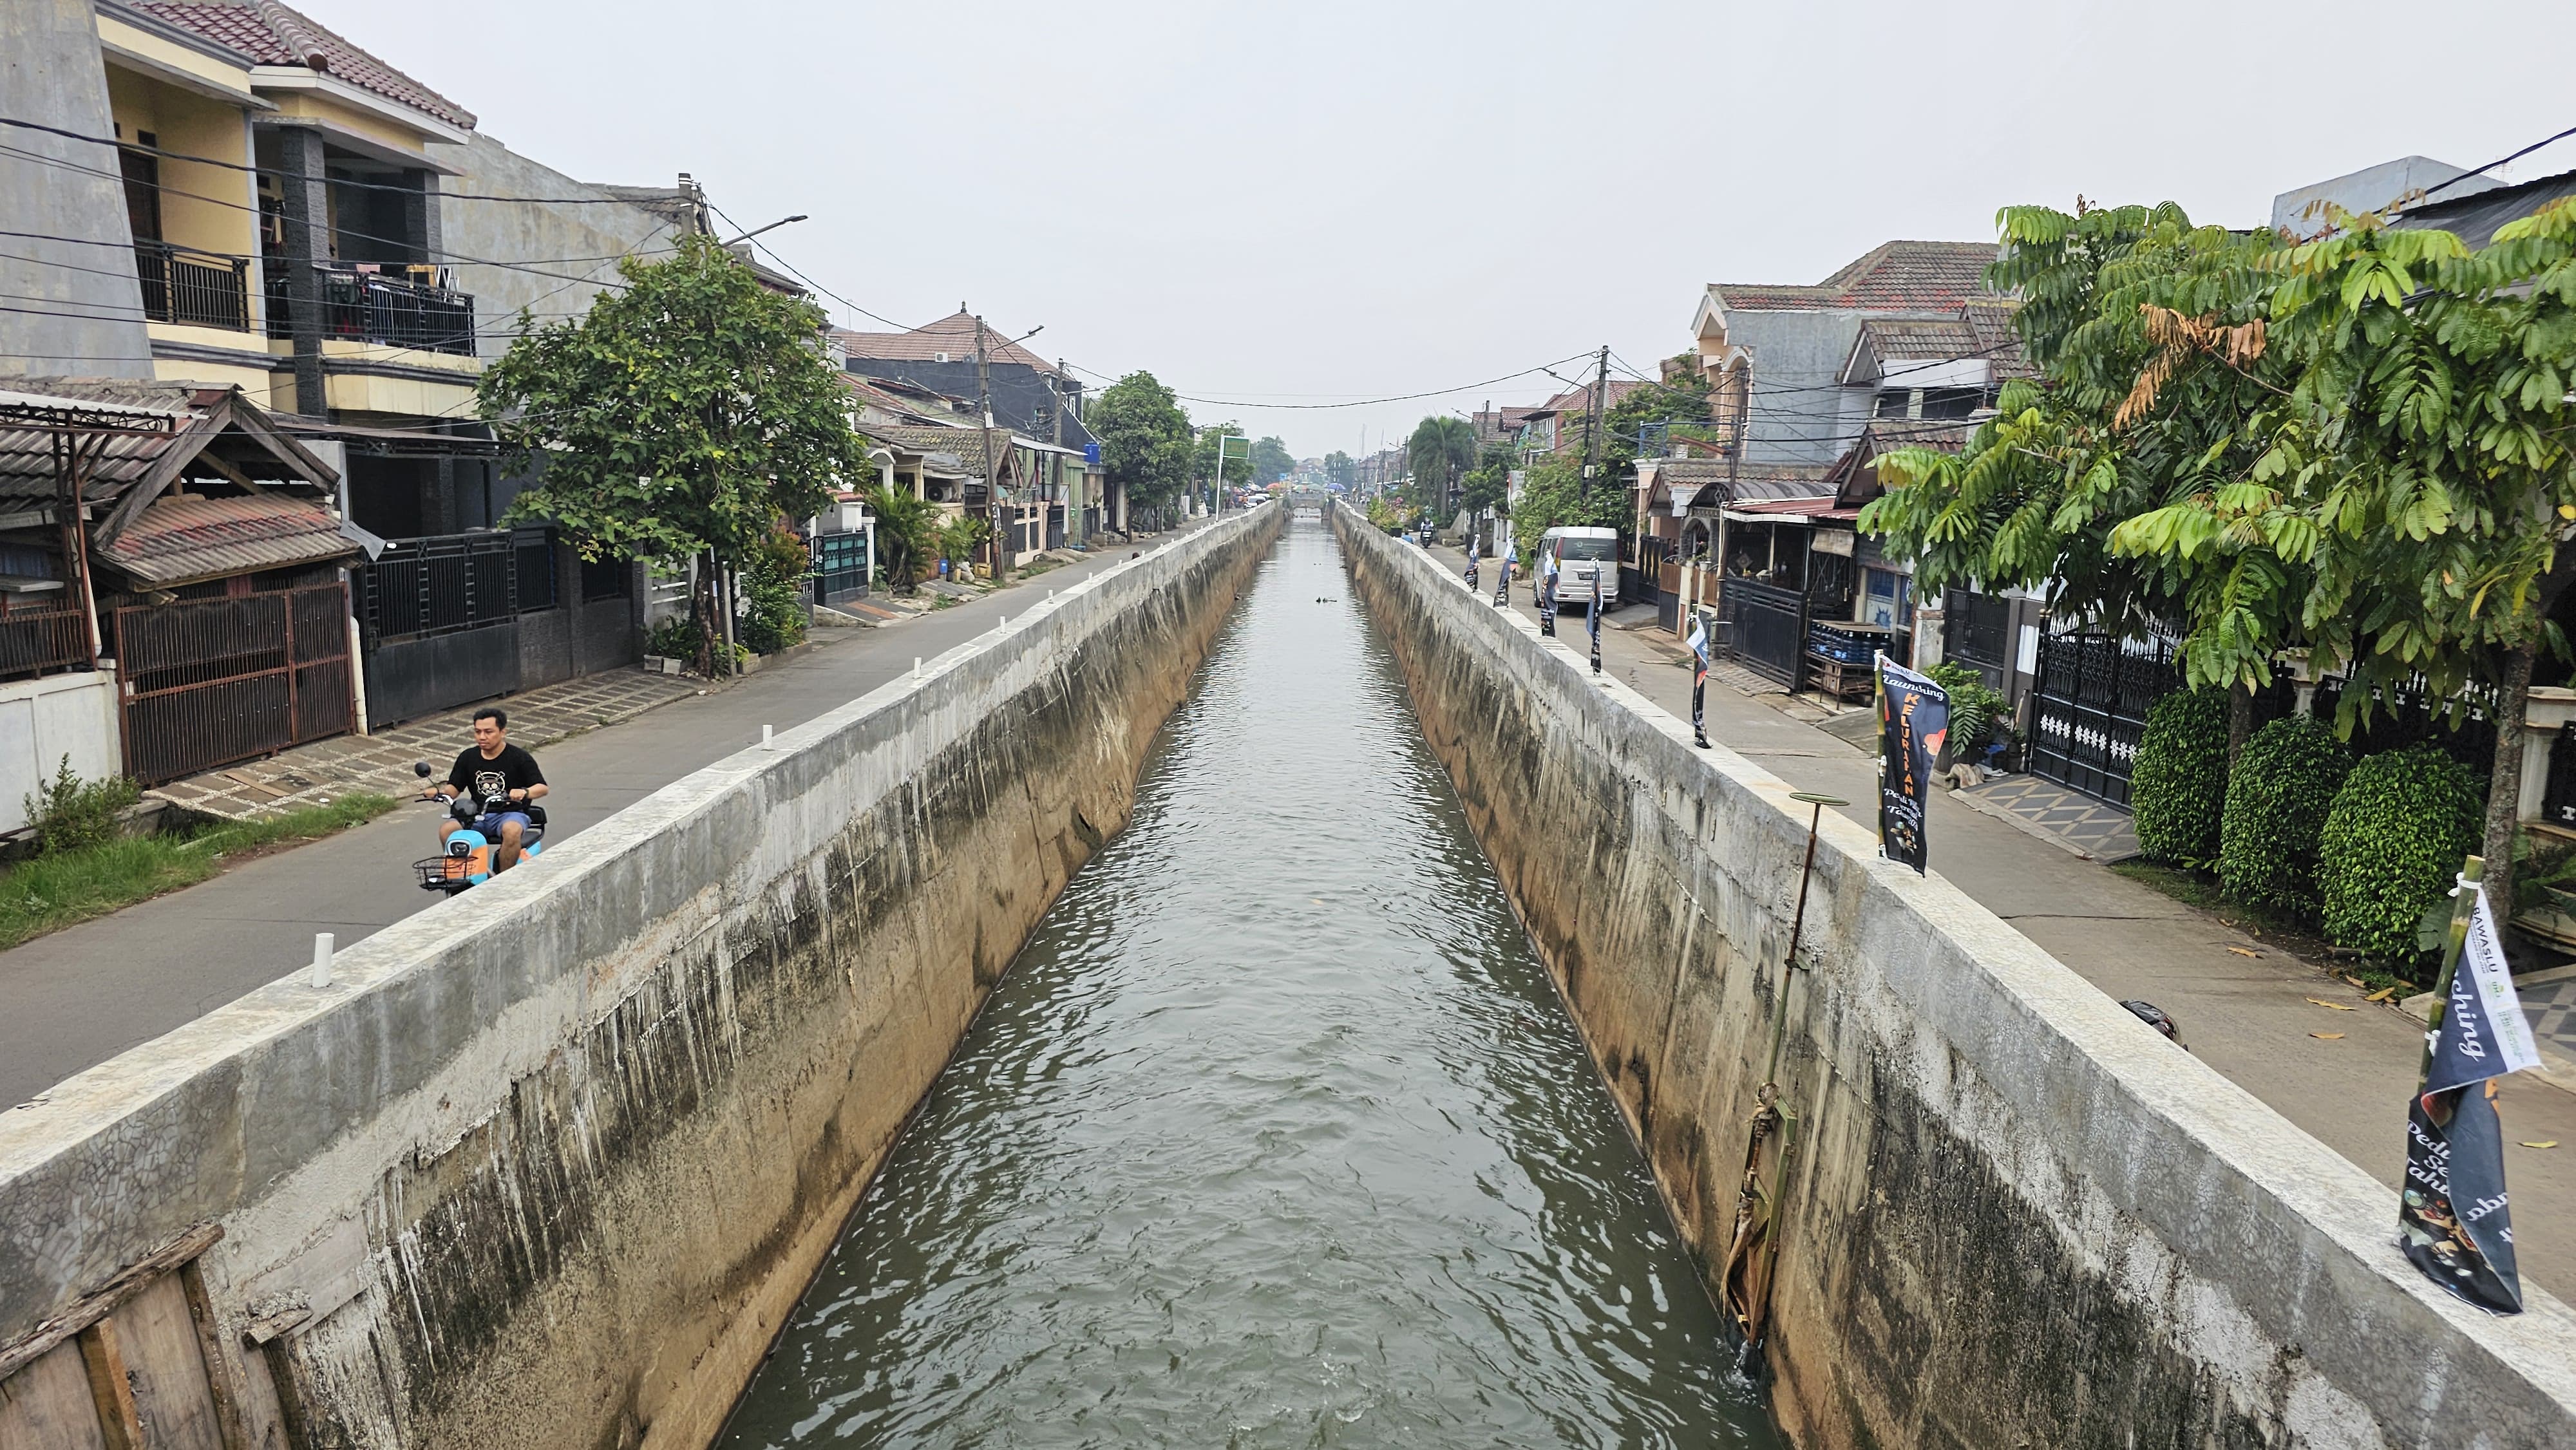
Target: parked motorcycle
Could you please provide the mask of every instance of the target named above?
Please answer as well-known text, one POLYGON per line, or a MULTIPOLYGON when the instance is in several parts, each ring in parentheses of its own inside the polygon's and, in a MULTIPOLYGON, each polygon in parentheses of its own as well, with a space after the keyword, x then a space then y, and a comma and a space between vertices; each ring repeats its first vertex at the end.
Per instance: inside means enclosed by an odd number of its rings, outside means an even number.
MULTIPOLYGON (((523 860, 540 854, 547 814, 537 802, 513 803, 504 794, 478 802, 471 796, 462 793, 448 802, 448 811, 461 828, 447 836, 442 854, 414 862, 421 889, 452 894, 488 880, 492 873, 492 859, 500 845, 473 827, 482 815, 513 811, 527 815, 529 822, 522 835, 521 854, 523 860)), ((435 772, 430 761, 415 761, 415 774, 427 783, 435 772)), ((430 786, 424 784, 423 799, 436 799, 430 786)))

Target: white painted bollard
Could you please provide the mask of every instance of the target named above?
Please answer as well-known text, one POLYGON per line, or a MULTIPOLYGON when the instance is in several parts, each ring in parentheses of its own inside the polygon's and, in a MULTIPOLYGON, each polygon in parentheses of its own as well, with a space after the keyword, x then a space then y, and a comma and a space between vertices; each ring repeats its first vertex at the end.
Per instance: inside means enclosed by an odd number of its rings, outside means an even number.
POLYGON ((319 988, 328 988, 332 982, 333 955, 335 938, 333 932, 316 933, 308 980, 310 985, 319 988))
POLYGON ((765 723, 762 728, 762 735, 761 744, 763 749, 774 749, 773 727, 765 723))
POLYGON ((916 682, 920 681, 922 677, 922 666, 923 662, 921 657, 915 657, 913 664, 913 677, 916 682))

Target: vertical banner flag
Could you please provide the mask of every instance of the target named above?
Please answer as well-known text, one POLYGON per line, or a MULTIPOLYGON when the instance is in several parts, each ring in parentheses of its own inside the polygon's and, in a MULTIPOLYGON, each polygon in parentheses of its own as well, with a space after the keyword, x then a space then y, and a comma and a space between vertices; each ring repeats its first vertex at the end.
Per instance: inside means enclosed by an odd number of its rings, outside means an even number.
POLYGON ((2522 1310, 2502 1151, 2502 1130, 2490 1080, 2540 1063, 2528 1023, 2523 1015, 2482 889, 2464 886, 2477 897, 2462 954, 2451 981, 2440 1027, 2433 1033, 2426 1077, 2409 1110, 2406 1173, 2400 1208, 2400 1249, 2423 1273, 2454 1295, 2493 1313, 2518 1313, 2522 1310))
POLYGON ((1493 601, 1496 607, 1507 607, 1509 587, 1518 558, 1516 538, 1507 537, 1498 570, 1497 587, 1493 601))
POLYGON ((1543 552, 1541 568, 1541 633, 1552 638, 1556 632, 1559 574, 1558 563, 1552 551, 1543 552))
POLYGON ((1945 690, 1932 680, 1896 665, 1880 654, 1877 658, 1881 720, 1880 834, 1883 856, 1925 873, 1927 860, 1925 804, 1934 763, 1946 736, 1948 703, 1945 690))
POLYGON ((1710 643, 1704 615, 1694 609, 1687 643, 1693 657, 1693 674, 1691 713, 1696 747, 1703 749, 1710 748, 1704 725, 1704 692, 1710 666, 1710 643))
POLYGON ((1590 667, 1593 674, 1601 673, 1600 631, 1604 597, 1599 569, 1596 564, 1592 582, 1592 598, 1588 618, 1588 627, 1590 638, 1590 667))

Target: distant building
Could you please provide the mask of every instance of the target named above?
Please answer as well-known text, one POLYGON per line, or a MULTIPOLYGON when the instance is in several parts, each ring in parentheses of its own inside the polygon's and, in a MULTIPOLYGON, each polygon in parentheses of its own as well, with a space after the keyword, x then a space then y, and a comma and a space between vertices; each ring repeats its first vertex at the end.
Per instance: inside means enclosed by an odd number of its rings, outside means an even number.
POLYGON ((2269 225, 2298 237, 2311 237, 2330 229, 2324 213, 2327 204, 2353 214, 2383 210, 2439 186, 2441 199, 2454 201, 2496 188, 2500 183, 2455 165, 2419 155, 2411 155, 2280 193, 2273 200, 2269 225))

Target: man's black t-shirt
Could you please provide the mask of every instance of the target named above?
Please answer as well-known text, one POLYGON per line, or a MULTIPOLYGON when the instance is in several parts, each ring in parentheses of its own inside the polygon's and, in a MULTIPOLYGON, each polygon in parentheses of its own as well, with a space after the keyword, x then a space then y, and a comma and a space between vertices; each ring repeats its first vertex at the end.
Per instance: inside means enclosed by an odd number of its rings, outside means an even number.
MULTIPOLYGON (((514 744, 508 744, 495 758, 485 759, 479 747, 469 747, 459 754, 447 782, 479 805, 494 796, 544 783, 544 778, 532 754, 514 744)), ((520 806, 525 802, 512 802, 511 809, 520 806)))

